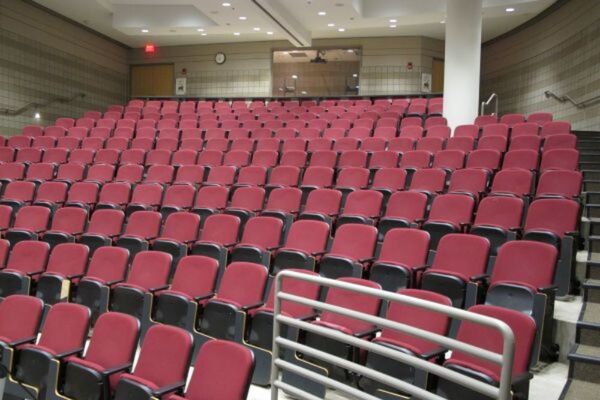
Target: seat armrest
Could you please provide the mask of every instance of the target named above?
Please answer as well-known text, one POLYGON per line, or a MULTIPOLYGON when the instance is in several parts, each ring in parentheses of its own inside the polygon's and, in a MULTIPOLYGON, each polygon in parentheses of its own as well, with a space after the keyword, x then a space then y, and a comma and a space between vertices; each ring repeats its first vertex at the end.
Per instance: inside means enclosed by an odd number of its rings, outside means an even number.
POLYGON ((245 306, 242 306, 241 310, 244 311, 246 311, 257 308, 263 305, 265 303, 263 302, 262 301, 257 303, 245 306))
POLYGON ((116 279, 118 280, 109 281, 105 282, 106 287, 107 286, 111 286, 115 284, 120 283, 124 281, 124 279, 116 279))
POLYGON ((45 270, 41 270, 39 271, 29 272, 28 271, 27 276, 31 277, 32 276, 41 274, 46 271, 45 270))
POLYGON ((444 355, 448 350, 447 348, 441 347, 436 349, 435 349, 423 354, 419 355, 419 357, 425 360, 427 360, 444 355))
POLYGON ((525 372, 513 377, 512 384, 514 386, 529 380, 532 379, 533 375, 533 374, 529 372, 525 372))
POLYGON ((115 373, 123 371, 128 370, 132 367, 133 363, 126 363, 100 372, 101 374, 106 376, 111 375, 115 373))
POLYGON ((160 397, 167 393, 179 390, 179 389, 183 389, 185 385, 185 381, 181 381, 173 384, 162 387, 157 389, 152 392, 153 396, 160 397))
POLYGON ((364 263, 371 262, 375 261, 375 257, 368 257, 370 258, 360 259, 357 261, 360 263, 364 263))
POLYGON ((414 220, 415 223, 420 224, 421 224, 427 220, 426 218, 418 218, 414 220))
POLYGON ((314 252, 310 254, 315 257, 317 256, 321 256, 327 254, 327 251, 321 251, 317 252, 314 252))
POLYGON ((152 293, 155 293, 156 291, 168 289, 170 285, 166 284, 165 285, 159 286, 155 288, 149 288, 148 291, 152 293))
POLYGON ((65 278, 69 279, 69 280, 82 278, 85 274, 83 273, 79 273, 81 274, 77 274, 69 275, 65 278))
POLYGON ((233 243, 229 243, 223 244, 223 247, 230 248, 228 247, 233 247, 238 243, 236 242, 231 242, 233 243))
POLYGON ((214 296, 214 292, 210 292, 210 293, 205 294, 194 297, 194 301, 198 301, 210 298, 214 296))
POLYGON ((282 245, 277 245, 279 246, 275 246, 267 248, 268 251, 273 251, 279 249, 283 247, 282 245))
POLYGON ((68 356, 73 355, 80 353, 82 353, 84 349, 82 346, 81 348, 69 350, 65 352, 57 354, 54 357, 58 359, 61 359, 68 356))
POLYGON ((487 274, 482 274, 480 275, 476 275, 469 277, 470 281, 484 281, 488 279, 489 277, 489 275, 487 274))
POLYGON ((412 271, 415 272, 424 271, 432 267, 428 265, 422 265, 424 266, 415 267, 417 268, 412 268, 412 271))
POLYGON ((558 287, 557 285, 550 285, 550 286, 538 288, 538 291, 542 293, 548 293, 554 291, 555 291, 559 288, 558 287))
POLYGON ((372 328, 365 331, 359 332, 353 335, 354 337, 361 338, 363 337, 375 335, 379 330, 376 326, 372 328))
POLYGON ((37 336, 33 336, 31 337, 20 339, 6 344, 13 347, 28 343, 32 343, 36 341, 37 336))

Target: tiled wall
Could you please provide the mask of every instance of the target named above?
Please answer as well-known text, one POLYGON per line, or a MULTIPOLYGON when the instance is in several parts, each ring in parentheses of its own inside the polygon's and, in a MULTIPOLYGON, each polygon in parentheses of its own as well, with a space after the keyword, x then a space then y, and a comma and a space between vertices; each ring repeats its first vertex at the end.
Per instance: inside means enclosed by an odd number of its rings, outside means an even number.
MULTIPOLYGON (((188 90, 187 96, 218 96, 227 97, 244 96, 248 97, 271 96, 273 87, 278 92, 277 82, 272 81, 272 51, 290 49, 291 45, 286 41, 274 41, 183 46, 159 47, 154 55, 146 55, 141 48, 130 50, 129 60, 131 64, 158 63, 174 63, 176 76, 182 76, 182 69, 186 70, 188 90), (214 55, 218 52, 224 52, 228 60, 222 65, 217 65, 214 61, 214 55)), ((419 37, 387 37, 383 38, 325 39, 313 40, 313 47, 338 48, 362 48, 360 75, 360 94, 370 95, 385 94, 413 93, 420 90, 421 72, 431 72, 432 57, 443 58, 444 45, 442 41, 419 37), (409 61, 413 64, 412 72, 405 71, 409 61)))
POLYGON ((19 133, 23 125, 34 124, 51 125, 58 116, 81 117, 86 110, 104 110, 108 104, 125 102, 127 98, 128 77, 127 50, 92 33, 20 0, 1 0, 0 5, 0 109, 18 109, 29 103, 43 103, 56 97, 70 97, 78 93, 84 93, 86 97, 64 104, 56 103, 40 110, 41 120, 34 120, 34 109, 17 116, 0 115, 0 134, 11 135, 19 133))
POLYGON ((556 119, 570 120, 576 130, 600 130, 600 103, 584 109, 579 109, 568 103, 562 104, 553 99, 546 98, 544 92, 549 90, 559 95, 568 95, 577 100, 584 100, 600 95, 600 0, 570 0, 559 2, 552 12, 522 30, 483 47, 482 58, 482 86, 481 95, 484 99, 494 92, 498 93, 500 102, 499 114, 515 112, 528 113, 539 111, 553 112, 556 119))

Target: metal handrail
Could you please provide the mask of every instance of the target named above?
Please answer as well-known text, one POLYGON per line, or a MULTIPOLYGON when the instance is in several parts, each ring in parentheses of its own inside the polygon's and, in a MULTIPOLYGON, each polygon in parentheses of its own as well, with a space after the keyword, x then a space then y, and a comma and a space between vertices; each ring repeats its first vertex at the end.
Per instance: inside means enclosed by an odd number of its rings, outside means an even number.
POLYGON ((600 102, 600 94, 587 100, 580 101, 578 102, 571 97, 567 95, 559 96, 549 90, 544 92, 546 98, 553 98, 562 103, 569 102, 573 104, 577 108, 582 109, 594 104, 600 102))
POLYGON ((490 104, 494 99, 495 101, 495 110, 493 114, 491 115, 498 115, 498 108, 499 106, 498 101, 498 97, 497 93, 493 93, 489 96, 488 100, 481 103, 480 111, 480 115, 485 115, 485 108, 490 105, 490 104))
POLYGON ((68 97, 59 97, 61 96, 54 97, 44 102, 39 103, 35 102, 31 102, 20 108, 15 110, 9 109, 8 108, 0 109, 0 115, 17 116, 25 112, 30 109, 35 109, 40 110, 52 104, 57 103, 69 103, 79 98, 84 98, 87 94, 81 92, 68 97))
POLYGON ((514 358, 515 335, 506 323, 490 317, 396 293, 380 290, 336 280, 285 270, 278 274, 275 281, 275 291, 271 381, 272 386, 271 399, 277 400, 279 388, 299 398, 313 400, 314 396, 281 380, 279 374, 281 370, 285 370, 323 385, 334 388, 359 399, 371 400, 375 397, 338 381, 311 371, 281 358, 280 353, 282 348, 301 352, 348 370, 353 371, 391 387, 422 399, 438 400, 443 398, 420 387, 350 361, 290 340, 281 336, 282 325, 286 325, 327 337, 367 351, 373 352, 431 373, 495 399, 506 400, 511 398, 512 369, 514 358), (503 338, 503 347, 502 354, 497 353, 437 334, 394 321, 287 293, 282 291, 282 281, 285 277, 305 281, 331 288, 337 288, 371 296, 392 302, 397 302, 443 314, 451 318, 470 322, 490 327, 500 332, 503 338), (498 387, 483 382, 431 362, 346 334, 301 320, 291 318, 281 313, 281 301, 291 302, 307 306, 317 310, 324 310, 371 323, 376 326, 395 330, 430 341, 451 350, 457 350, 502 366, 498 387))

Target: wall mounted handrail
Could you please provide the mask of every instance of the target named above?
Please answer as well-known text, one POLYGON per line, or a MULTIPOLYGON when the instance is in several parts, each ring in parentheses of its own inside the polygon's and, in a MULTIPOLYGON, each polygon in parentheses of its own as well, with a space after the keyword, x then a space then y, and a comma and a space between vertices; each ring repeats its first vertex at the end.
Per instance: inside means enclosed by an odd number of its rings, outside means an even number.
POLYGON ((489 96, 488 100, 481 103, 480 111, 480 115, 485 115, 485 108, 491 104, 491 102, 495 100, 495 102, 494 113, 491 115, 498 115, 498 108, 499 106, 498 101, 498 97, 497 93, 493 93, 489 96))
POLYGON ((31 102, 22 107, 18 109, 10 109, 6 108, 0 109, 0 115, 17 116, 22 114, 28 110, 33 109, 40 110, 55 103, 69 103, 79 98, 84 98, 87 94, 80 92, 69 97, 65 97, 57 96, 43 102, 31 102))
POLYGON ((562 103, 569 102, 573 104, 577 108, 583 109, 589 106, 600 102, 600 95, 598 95, 589 99, 581 101, 576 101, 571 97, 567 95, 559 96, 549 90, 544 92, 546 98, 553 98, 562 103))
POLYGON ((400 294, 292 271, 282 271, 277 276, 275 282, 275 293, 271 380, 271 400, 277 400, 279 388, 299 398, 313 400, 313 395, 280 379, 279 372, 286 371, 323 385, 334 388, 358 399, 375 399, 376 397, 328 377, 309 370, 281 356, 282 349, 301 352, 348 370, 355 372, 421 399, 439 400, 441 397, 422 388, 348 360, 293 341, 281 335, 283 325, 318 334, 367 351, 376 353, 446 379, 495 399, 506 400, 511 398, 512 369, 514 357, 514 335, 510 327, 502 321, 479 314, 400 294), (444 336, 394 321, 294 295, 282 291, 282 282, 284 278, 301 280, 331 288, 338 288, 375 297, 380 299, 409 305, 440 313, 457 320, 467 321, 493 328, 501 333, 503 340, 502 354, 497 353, 444 336), (499 386, 491 385, 436 364, 353 336, 301 320, 288 317, 281 313, 281 301, 297 303, 319 310, 324 310, 371 323, 380 328, 392 329, 430 341, 450 350, 457 350, 501 366, 501 372, 499 386))

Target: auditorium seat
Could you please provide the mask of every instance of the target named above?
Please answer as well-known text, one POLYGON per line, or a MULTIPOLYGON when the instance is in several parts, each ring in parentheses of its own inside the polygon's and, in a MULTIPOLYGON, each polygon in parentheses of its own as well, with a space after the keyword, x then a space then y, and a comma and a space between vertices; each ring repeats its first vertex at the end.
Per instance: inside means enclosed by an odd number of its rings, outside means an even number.
POLYGON ((51 211, 48 207, 35 206, 26 206, 19 209, 16 213, 14 222, 12 228, 8 229, 4 234, 4 238, 9 241, 12 248, 18 242, 26 240, 38 240, 47 229, 50 221, 51 211))
POLYGON ((199 215, 203 218, 209 215, 221 212, 227 205, 227 201, 229 197, 229 191, 228 187, 215 185, 213 186, 206 186, 202 187, 198 190, 192 212, 199 215))
POLYGON ((404 190, 406 182, 406 171, 399 168, 388 168, 384 167, 376 170, 371 183, 371 189, 381 192, 384 196, 384 202, 387 203, 387 200, 393 192, 404 190))
POLYGON ((181 257, 187 255, 188 247, 197 240, 200 226, 201 217, 195 213, 187 212, 175 212, 168 215, 164 223, 162 231, 160 235, 154 242, 152 246, 153 250, 165 252, 172 256, 173 269, 181 257))
POLYGON ((477 202, 487 192, 489 177, 485 170, 473 168, 467 168, 465 169, 459 169, 453 172, 452 173, 447 191, 448 193, 463 194, 470 196, 477 202))
POLYGON ((459 194, 454 194, 450 193, 437 196, 433 200, 429 214, 426 220, 422 223, 422 228, 430 234, 431 238, 430 245, 432 250, 435 250, 441 238, 447 234, 465 232, 472 222, 475 201, 472 197, 459 194))
POLYGON ((329 225, 322 221, 302 220, 298 220, 291 225, 284 244, 281 248, 276 251, 274 258, 272 272, 275 275, 283 269, 293 268, 314 271, 321 257, 326 251, 330 238, 330 230, 329 225))
POLYGON ((86 245, 90 248, 90 254, 93 254, 99 247, 106 246, 110 246, 122 232, 125 216, 124 212, 120 210, 106 209, 100 209, 92 213, 90 220, 85 233, 80 236, 79 242, 86 245))
POLYGON ((542 143, 542 139, 538 136, 534 135, 514 136, 513 132, 513 136, 510 142, 509 151, 522 150, 532 150, 536 152, 539 152, 542 143))
POLYGON ((30 240, 17 242, 12 248, 5 268, 0 271, 0 297, 5 297, 14 294, 30 294, 34 286, 34 282, 38 281, 40 276, 45 270, 50 251, 50 247, 47 243, 39 241, 31 241, 30 240))
POLYGON ((556 170, 550 170, 543 173, 540 177, 535 194, 536 198, 547 198, 560 197, 577 200, 579 198, 582 188, 583 176, 580 171, 556 170))
POLYGON ((394 228, 407 228, 412 227, 423 221, 428 205, 428 198, 426 194, 419 192, 408 191, 406 192, 400 191, 391 195, 387 203, 385 212, 380 221, 378 226, 379 230, 380 240, 382 240, 385 234, 390 230, 394 228))
POLYGON ((131 187, 129 183, 121 182, 110 182, 103 185, 100 191, 98 201, 95 209, 123 209, 129 202, 131 194, 131 187))
POLYGON ((195 187, 188 184, 179 184, 170 186, 165 190, 163 199, 161 204, 160 211, 163 219, 167 218, 171 213, 190 210, 194 203, 194 200, 196 193, 195 187))
POLYGON ((124 231, 117 240, 115 244, 128 250, 131 258, 133 259, 135 255, 141 251, 149 250, 151 241, 158 237, 161 227, 162 218, 160 213, 153 211, 134 211, 129 217, 124 231))
POLYGON ((331 226, 339 213, 341 207, 342 197, 342 192, 334 189, 319 188, 309 192, 304 207, 298 219, 314 219, 326 222, 331 226))
POLYGON ((240 241, 231 251, 231 260, 256 263, 269 267, 273 253, 276 250, 281 246, 284 236, 284 232, 287 228, 282 220, 278 218, 267 216, 256 216, 251 218, 245 223, 240 241))
POLYGON ((24 206, 31 204, 35 195, 36 187, 35 183, 31 182, 14 180, 16 181, 8 183, 4 188, 0 202, 0 204, 10 206, 15 211, 24 206))
POLYGON ((446 186, 446 171, 438 168, 429 168, 427 169, 421 169, 414 172, 408 189, 411 191, 417 191, 426 194, 431 199, 436 195, 444 191, 446 186))
POLYGON ((450 172, 464 167, 465 159, 465 151, 458 149, 446 149, 437 152, 434 157, 432 168, 442 168, 450 172))
POLYGON ((338 229, 342 224, 354 223, 372 225, 376 225, 379 219, 381 213, 383 202, 383 194, 374 190, 358 190, 352 192, 347 196, 342 213, 338 216, 337 225, 338 229))
POLYGON ((533 181, 533 172, 521 169, 508 169, 498 171, 494 176, 490 190, 490 195, 510 195, 524 198, 525 199, 532 193, 533 181))
POLYGON ((249 187, 240 187, 234 191, 229 206, 223 211, 227 214, 234 215, 241 219, 242 225, 245 224, 248 219, 258 214, 263 208, 266 193, 264 188, 248 186, 249 187))
POLYGON ((491 255, 496 255, 498 248, 507 241, 516 240, 521 229, 523 221, 524 209, 524 201, 520 198, 516 197, 498 196, 491 196, 483 199, 479 204, 473 225, 471 226, 470 233, 484 237, 489 240, 491 245, 490 250, 491 255))

